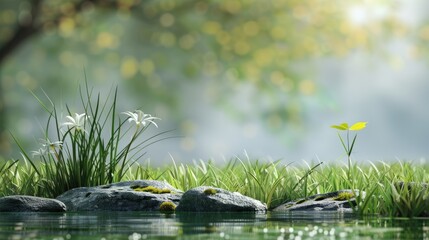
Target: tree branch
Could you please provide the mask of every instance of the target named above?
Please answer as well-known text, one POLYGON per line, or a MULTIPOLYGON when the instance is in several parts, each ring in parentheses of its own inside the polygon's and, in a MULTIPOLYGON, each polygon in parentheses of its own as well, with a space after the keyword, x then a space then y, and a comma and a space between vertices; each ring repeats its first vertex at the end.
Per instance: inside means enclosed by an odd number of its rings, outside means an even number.
POLYGON ((33 36, 40 31, 40 28, 36 26, 37 19, 40 13, 40 5, 42 4, 42 0, 30 0, 31 6, 31 13, 30 18, 28 22, 19 23, 12 37, 3 44, 0 48, 0 67, 7 57, 14 51, 24 42, 28 39, 33 36))

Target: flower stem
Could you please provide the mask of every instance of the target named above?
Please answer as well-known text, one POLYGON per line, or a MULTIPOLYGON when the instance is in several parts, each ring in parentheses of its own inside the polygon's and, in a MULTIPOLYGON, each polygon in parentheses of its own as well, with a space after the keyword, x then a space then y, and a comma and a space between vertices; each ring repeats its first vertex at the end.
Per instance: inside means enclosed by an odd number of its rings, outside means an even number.
MULTIPOLYGON (((351 154, 350 148, 349 133, 351 131, 347 130, 347 152, 348 168, 348 177, 349 181, 353 184, 351 181, 353 181, 352 178, 352 171, 351 154)), ((352 187, 353 189, 353 186, 352 187)))

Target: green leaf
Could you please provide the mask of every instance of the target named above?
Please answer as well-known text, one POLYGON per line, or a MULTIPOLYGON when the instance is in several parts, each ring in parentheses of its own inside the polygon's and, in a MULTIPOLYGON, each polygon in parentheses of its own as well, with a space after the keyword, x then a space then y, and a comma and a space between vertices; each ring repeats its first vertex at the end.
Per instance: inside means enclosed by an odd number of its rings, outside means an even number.
POLYGON ((351 152, 352 153, 356 138, 357 138, 357 134, 356 134, 353 139, 352 143, 349 150, 347 154, 349 155, 347 156, 351 156, 351 152))
POLYGON ((347 154, 348 154, 349 151, 344 142, 344 141, 339 133, 338 132, 338 136, 344 149, 347 154))
POLYGON ((342 123, 339 125, 333 125, 330 127, 340 130, 348 130, 348 128, 349 128, 347 123, 342 123))
POLYGON ((366 126, 367 122, 358 122, 354 124, 348 129, 351 131, 358 131, 364 129, 366 126))

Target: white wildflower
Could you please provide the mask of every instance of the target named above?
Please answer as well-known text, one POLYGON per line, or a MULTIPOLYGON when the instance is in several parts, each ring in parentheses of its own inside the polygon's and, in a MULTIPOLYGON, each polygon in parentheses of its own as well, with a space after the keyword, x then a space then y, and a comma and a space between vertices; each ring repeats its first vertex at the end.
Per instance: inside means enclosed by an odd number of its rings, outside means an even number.
POLYGON ((150 123, 154 124, 157 128, 159 126, 153 121, 156 120, 160 120, 160 118, 154 117, 153 118, 150 114, 146 114, 140 110, 135 110, 134 112, 128 111, 122 113, 129 117, 128 120, 130 122, 134 122, 138 128, 141 124, 144 128, 145 127, 150 123))
POLYGON ((85 119, 86 121, 89 117, 84 113, 81 114, 75 113, 75 117, 67 116, 65 117, 69 120, 62 124, 63 126, 67 126, 76 130, 77 131, 81 131, 81 130, 85 131, 84 128, 85 119))
POLYGON ((63 143, 62 141, 58 141, 52 142, 48 139, 41 139, 42 147, 36 151, 32 151, 31 154, 32 152, 33 157, 38 156, 44 156, 48 154, 57 154, 57 153, 56 149, 60 149, 62 147, 63 143))

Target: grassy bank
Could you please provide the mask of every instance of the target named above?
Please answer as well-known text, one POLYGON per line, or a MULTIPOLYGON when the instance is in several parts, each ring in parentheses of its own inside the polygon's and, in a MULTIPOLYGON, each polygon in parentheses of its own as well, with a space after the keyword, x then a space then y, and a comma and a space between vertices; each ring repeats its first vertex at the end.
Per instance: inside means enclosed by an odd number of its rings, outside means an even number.
MULTIPOLYGON (((350 172, 347 166, 316 164, 305 167, 295 167, 291 165, 286 165, 282 162, 266 162, 235 158, 221 166, 208 162, 200 161, 192 165, 177 164, 173 160, 170 165, 160 168, 136 164, 127 169, 121 181, 140 179, 165 180, 175 187, 184 191, 197 186, 207 185, 226 189, 232 191, 236 191, 266 203, 270 207, 274 207, 286 201, 309 196, 315 194, 345 189, 356 189, 366 192, 366 199, 358 199, 359 205, 357 212, 361 214, 378 214, 388 216, 404 216, 409 217, 426 215, 429 208, 428 190, 418 184, 410 188, 400 188, 394 183, 403 182, 415 182, 419 183, 429 182, 428 177, 429 165, 413 165, 409 163, 373 163, 360 166, 353 164, 350 172)), ((45 174, 51 168, 42 163, 38 166, 39 174, 34 170, 33 166, 24 161, 15 163, 10 161, 0 165, 0 195, 24 194, 48 197, 56 197, 46 186, 53 184, 52 173, 45 174)))
POLYGON ((429 165, 420 166, 407 163, 379 163, 363 165, 357 165, 351 158, 358 132, 366 127, 367 122, 358 122, 351 125, 344 123, 331 126, 338 131, 339 139, 347 158, 343 165, 326 165, 320 163, 299 167, 279 161, 269 162, 236 158, 222 165, 201 161, 191 165, 178 164, 173 161, 167 167, 157 168, 150 165, 141 165, 134 163, 144 155, 146 147, 168 138, 170 131, 164 131, 148 137, 145 130, 150 127, 158 127, 159 118, 146 113, 139 109, 132 111, 117 110, 117 89, 113 89, 103 100, 100 93, 95 94, 85 81, 85 88, 79 88, 81 103, 78 112, 72 112, 66 104, 67 116, 63 118, 64 113, 58 112, 55 103, 45 94, 45 101, 33 94, 47 113, 48 117, 40 148, 35 151, 29 151, 23 147, 19 140, 14 137, 16 143, 21 151, 22 161, 0 161, 0 196, 20 194, 48 197, 55 197, 72 188, 107 184, 121 181, 141 179, 166 181, 175 187, 185 191, 194 187, 205 185, 236 191, 266 203, 270 209, 286 201, 343 189, 355 189, 366 192, 366 198, 358 197, 356 212, 360 214, 377 214, 391 216, 429 216, 428 188, 419 184, 407 185, 412 182, 419 183, 428 182, 429 165))

